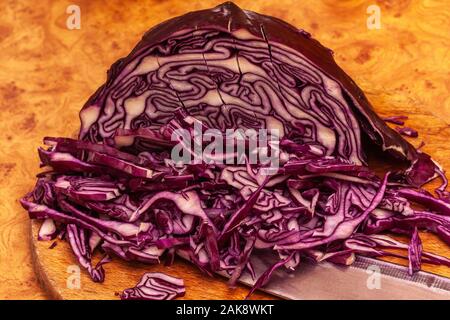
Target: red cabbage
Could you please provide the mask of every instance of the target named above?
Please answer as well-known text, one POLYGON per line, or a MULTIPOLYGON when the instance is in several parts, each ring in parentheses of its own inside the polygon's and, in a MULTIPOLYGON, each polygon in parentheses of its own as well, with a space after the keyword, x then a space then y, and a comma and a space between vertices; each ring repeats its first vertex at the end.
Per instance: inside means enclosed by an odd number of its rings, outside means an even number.
MULTIPOLYGON (((142 127, 158 130, 172 118, 174 110, 182 107, 209 127, 224 130, 231 127, 245 128, 262 126, 280 129, 287 137, 300 135, 304 146, 318 146, 328 155, 333 155, 350 160, 356 164, 366 164, 364 152, 361 148, 362 132, 384 150, 400 158, 412 161, 420 160, 414 147, 402 139, 377 116, 362 91, 335 63, 331 52, 308 34, 278 19, 242 10, 230 1, 212 9, 192 12, 165 22, 149 30, 131 53, 113 65, 109 71, 106 84, 97 90, 80 112, 81 124, 80 139, 95 142, 114 139, 116 129, 136 130, 142 127)), ((134 138, 132 142, 139 148, 146 142, 134 138)))
POLYGON ((402 120, 406 120, 409 118, 406 116, 389 116, 391 117, 386 117, 381 119, 385 121, 386 122, 388 122, 399 125, 404 125, 404 121, 402 120))
POLYGON ((418 132, 415 130, 409 127, 396 127, 396 130, 401 134, 406 136, 415 138, 418 137, 418 132))
MULTIPOLYGON (((164 260, 171 265, 176 254, 190 260, 208 276, 224 270, 230 277, 229 286, 234 286, 244 272, 256 277, 249 258, 259 250, 271 250, 280 260, 261 275, 250 293, 267 283, 275 268, 295 269, 303 260, 324 261, 347 265, 353 262, 356 254, 371 256, 393 256, 409 259, 410 274, 419 270, 422 262, 450 265, 449 259, 422 251, 418 230, 427 230, 436 234, 450 245, 450 203, 446 189, 447 180, 440 166, 428 155, 416 149, 379 118, 360 89, 335 63, 331 52, 305 32, 278 19, 243 10, 229 1, 213 9, 194 12, 167 21, 149 30, 131 53, 114 64, 108 72, 107 81, 89 100, 80 112, 81 126, 78 139, 45 137, 46 148, 39 148, 40 165, 50 170, 38 175, 36 187, 20 201, 32 219, 45 220, 38 237, 43 240, 65 235, 80 263, 95 281, 104 281, 103 265, 110 257, 152 264, 164 260), (263 174, 265 163, 254 164, 232 151, 215 154, 196 163, 180 164, 171 160, 171 150, 177 142, 188 144, 181 135, 173 142, 171 136, 178 129, 184 129, 194 141, 195 127, 200 122, 202 132, 214 128, 224 133, 224 141, 231 139, 226 133, 226 129, 278 129, 280 167, 270 175, 263 174), (363 141, 375 146, 379 152, 410 162, 409 169, 385 174, 382 180, 368 166, 363 141), (425 191, 420 186, 439 176, 444 181, 437 190, 438 198, 425 191), (410 246, 379 233, 387 231, 411 236, 410 246), (95 250, 104 253, 106 257, 96 266, 92 266, 91 257, 95 250), (407 254, 393 253, 388 249, 400 249, 407 254), (218 165, 212 159, 227 160, 218 165)), ((125 299, 169 299, 184 294, 183 281, 160 274, 146 274, 135 288, 125 290, 121 297, 125 299)), ((383 120, 397 123, 404 118, 396 117, 383 120)), ((244 148, 249 148, 249 141, 243 138, 244 148)))
POLYGON ((185 292, 184 281, 180 279, 160 273, 145 273, 142 277, 140 281, 135 287, 124 290, 120 295, 121 300, 171 300, 177 297, 184 296, 185 292))
POLYGON ((86 231, 83 229, 78 228, 75 224, 68 224, 66 229, 67 231, 67 237, 70 245, 73 251, 77 258, 80 265, 87 270, 91 277, 94 282, 103 282, 104 280, 105 273, 102 265, 110 261, 110 257, 106 255, 103 259, 99 261, 95 267, 92 266, 91 261, 91 253, 87 244, 86 231))
POLYGON ((419 236, 417 226, 414 230, 408 250, 409 260, 409 266, 408 271, 410 275, 413 275, 413 273, 419 271, 421 266, 422 250, 422 244, 419 236))
POLYGON ((53 240, 57 235, 58 231, 54 222, 52 219, 49 218, 44 220, 42 224, 38 233, 38 240, 46 240, 44 241, 53 240))

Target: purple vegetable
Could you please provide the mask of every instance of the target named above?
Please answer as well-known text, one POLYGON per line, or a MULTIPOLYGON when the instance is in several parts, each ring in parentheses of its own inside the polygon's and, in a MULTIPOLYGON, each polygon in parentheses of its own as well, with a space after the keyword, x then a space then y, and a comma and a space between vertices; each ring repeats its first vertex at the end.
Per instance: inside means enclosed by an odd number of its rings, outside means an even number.
POLYGON ((406 120, 409 118, 406 116, 389 116, 391 117, 386 117, 381 119, 385 121, 385 122, 389 122, 394 124, 401 125, 401 126, 404 125, 404 121, 402 120, 406 120))
POLYGON ((87 242, 85 231, 84 229, 80 229, 74 224, 68 224, 67 227, 67 234, 68 240, 72 249, 74 253, 78 259, 79 264, 86 269, 94 282, 104 282, 104 270, 102 265, 110 261, 109 257, 105 256, 95 267, 92 266, 91 261, 91 254, 87 242))
MULTIPOLYGON (((299 241, 293 244, 277 245, 273 248, 280 250, 302 250, 327 244, 337 240, 342 240, 350 237, 367 217, 380 203, 384 195, 387 182, 388 175, 387 173, 379 190, 373 197, 368 207, 356 217, 351 216, 347 219, 343 218, 338 224, 334 225, 334 229, 330 235, 320 238, 318 238, 316 234, 316 239, 312 238, 307 239, 307 241, 299 241)), ((340 205, 346 205, 345 201, 338 200, 340 205)), ((326 220, 327 223, 330 220, 326 220)), ((336 218, 337 214, 334 215, 336 218)))
POLYGON ((427 207, 443 215, 450 216, 450 204, 440 199, 437 199, 428 193, 424 191, 417 191, 413 189, 399 189, 397 193, 399 197, 400 196, 405 198, 408 200, 418 203, 427 207))
POLYGON ((38 234, 38 240, 49 241, 47 240, 52 240, 57 237, 58 231, 54 222, 52 219, 45 219, 41 226, 39 231, 38 234))
POLYGON ((418 132, 415 130, 409 127, 396 127, 396 130, 401 134, 406 136, 415 138, 418 137, 418 132))
POLYGON ((409 262, 409 266, 408 271, 410 275, 413 275, 413 273, 419 271, 421 267, 421 266, 422 244, 419 236, 417 226, 414 230, 408 250, 409 262))
POLYGON ((185 291, 184 280, 160 273, 145 273, 139 282, 135 287, 124 290, 120 295, 121 300, 171 300, 185 295, 185 291))
MULTIPOLYGON (((39 236, 45 239, 64 232, 79 262, 96 282, 104 279, 103 262, 94 267, 91 262, 91 255, 97 251, 129 261, 172 264, 175 254, 187 258, 208 276, 222 270, 229 274, 232 287, 245 272, 255 277, 250 258, 258 249, 272 251, 280 260, 261 275, 250 293, 267 283, 274 270, 282 266, 292 271, 305 259, 348 265, 354 261, 356 254, 379 257, 388 255, 409 259, 411 273, 420 269, 421 262, 450 265, 449 259, 422 251, 418 230, 429 230, 450 244, 450 211, 446 178, 441 167, 426 154, 414 148, 375 114, 361 90, 334 62, 331 52, 305 33, 278 19, 242 10, 229 1, 215 8, 186 14, 153 27, 130 54, 113 65, 108 73, 107 81, 89 100, 80 112, 81 124, 79 139, 45 137, 47 149, 39 148, 40 163, 48 169, 40 175, 34 190, 20 201, 32 219, 45 220, 39 236), (219 152, 192 164, 175 163, 171 157, 172 147, 178 142, 195 141, 195 125, 201 122, 201 133, 213 128, 225 133, 227 129, 278 129, 281 166, 270 175, 263 175, 264 163, 252 164, 234 151, 219 152), (363 139, 378 151, 410 162, 409 169, 386 174, 382 180, 367 165, 363 139), (437 190, 438 198, 424 191, 420 186, 439 176, 444 181, 437 190), (387 231, 411 236, 410 246, 378 234, 387 231), (179 134, 173 142, 171 136, 178 128, 187 131, 187 141, 179 134), (210 159, 237 160, 241 162, 217 164, 210 159), (391 253, 391 247, 406 253, 391 253), (424 208, 416 210, 416 203, 424 208)), ((146 274, 136 287, 123 291, 123 299, 149 299, 172 298, 184 294, 184 286, 181 280, 158 274, 146 274)), ((249 149, 249 139, 242 139, 245 148, 249 149)), ((400 116, 384 120, 400 122, 400 116)), ((195 155, 195 148, 188 148, 189 155, 195 155)), ((233 139, 229 135, 219 138, 225 141, 233 139)))
POLYGON ((113 181, 105 181, 104 179, 86 178, 62 176, 57 179, 53 186, 56 192, 62 193, 68 196, 68 197, 77 201, 90 201, 101 202, 111 200, 118 197, 121 193, 120 191, 124 186, 113 181))
POLYGON ((52 249, 56 247, 57 246, 57 242, 55 241, 56 242, 52 242, 52 243, 49 247, 49 249, 52 249))
POLYGON ((289 256, 284 259, 277 262, 267 269, 258 279, 251 290, 250 290, 245 299, 248 299, 254 291, 265 285, 269 280, 273 272, 277 270, 280 267, 287 264, 293 258, 295 253, 293 251, 289 256))
POLYGON ((329 155, 335 155, 358 164, 365 164, 365 157, 361 145, 361 132, 365 132, 367 136, 384 150, 400 158, 414 161, 418 159, 416 150, 377 116, 362 91, 335 63, 331 51, 309 36, 283 21, 241 9, 231 2, 227 2, 215 8, 194 12, 167 21, 148 31, 130 54, 111 67, 106 84, 97 90, 85 105, 80 114, 81 122, 80 139, 95 142, 114 139, 116 128, 137 130, 143 127, 153 130, 160 130, 171 118, 175 110, 184 107, 191 115, 211 128, 225 129, 231 127, 245 128, 275 125, 288 135, 300 134, 305 145, 318 145, 329 155), (260 94, 258 87, 253 87, 254 82, 260 84, 266 94, 260 94))

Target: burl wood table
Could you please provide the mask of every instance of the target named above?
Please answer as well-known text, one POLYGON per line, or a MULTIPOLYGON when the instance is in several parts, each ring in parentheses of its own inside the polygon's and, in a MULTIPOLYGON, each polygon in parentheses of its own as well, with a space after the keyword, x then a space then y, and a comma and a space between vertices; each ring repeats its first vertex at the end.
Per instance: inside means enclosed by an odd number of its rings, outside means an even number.
MULTIPOLYGON (((68 266, 76 263, 66 243, 60 241, 53 250, 48 249, 50 242, 35 242, 36 225, 29 222, 28 216, 16 200, 32 189, 38 169, 37 149, 43 136, 75 136, 79 126, 78 111, 91 93, 105 80, 105 72, 114 61, 127 54, 148 28, 168 18, 190 11, 217 5, 222 1, 87 1, 75 1, 81 7, 81 30, 68 30, 66 25, 68 1, 40 1, 13 0, 2 2, 0 13, 0 231, 0 299, 40 299, 48 297, 70 299, 116 299, 114 293, 135 284, 143 272, 161 270, 184 278, 187 286, 187 299, 242 299, 246 293, 246 288, 228 289, 223 278, 209 279, 200 274, 193 266, 179 261, 171 267, 126 264, 116 259, 105 267, 107 272, 105 284, 95 284, 82 272, 80 290, 67 289, 68 266), (43 283, 44 291, 38 283, 38 279, 43 283)), ((235 1, 241 7, 281 18, 312 33, 314 37, 335 51, 336 60, 364 90, 377 112, 382 116, 405 114, 411 116, 407 124, 419 130, 420 138, 410 140, 416 147, 423 140, 426 144, 423 149, 445 167, 450 168, 450 8, 447 1, 331 1, 298 1, 294 0, 256 1, 235 1), (370 4, 377 4, 381 10, 381 30, 369 30, 366 25, 367 16, 366 9, 370 4)), ((423 234, 425 249, 448 256, 450 252, 447 246, 429 234, 423 234)), ((450 276, 449 268, 424 265, 424 270, 450 276)), ((264 294, 256 294, 254 298, 272 298, 264 294)))

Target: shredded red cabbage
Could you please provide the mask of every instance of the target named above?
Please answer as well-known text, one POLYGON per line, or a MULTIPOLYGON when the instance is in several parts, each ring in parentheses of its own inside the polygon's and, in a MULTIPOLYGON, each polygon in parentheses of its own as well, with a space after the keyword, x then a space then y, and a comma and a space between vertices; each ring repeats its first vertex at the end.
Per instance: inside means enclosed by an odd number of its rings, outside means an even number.
POLYGON ((396 130, 401 134, 406 136, 415 138, 418 137, 418 132, 416 130, 409 127, 396 127, 396 130))
POLYGON ((120 295, 121 300, 171 300, 185 295, 185 291, 184 280, 160 273, 145 273, 142 277, 140 281, 135 287, 124 290, 120 295))
POLYGON ((410 275, 420 270, 421 266, 422 252, 422 245, 421 240, 419 236, 417 227, 415 227, 413 232, 408 250, 409 258, 409 266, 408 271, 410 275))
POLYGON ((403 126, 404 124, 404 120, 406 120, 409 118, 406 116, 400 115, 402 116, 395 116, 385 117, 381 119, 387 122, 403 126))

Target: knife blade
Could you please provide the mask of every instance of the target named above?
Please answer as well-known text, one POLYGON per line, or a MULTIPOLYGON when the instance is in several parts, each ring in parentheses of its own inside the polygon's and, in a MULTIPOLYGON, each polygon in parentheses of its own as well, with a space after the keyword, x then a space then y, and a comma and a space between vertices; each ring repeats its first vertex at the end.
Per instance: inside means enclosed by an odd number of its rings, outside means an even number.
MULTIPOLYGON (((280 268, 274 272, 268 284, 262 290, 285 299, 308 300, 316 299, 333 300, 349 299, 366 300, 411 300, 415 299, 432 300, 450 300, 450 279, 427 272, 421 271, 409 276, 406 267, 366 257, 358 256, 351 266, 342 267, 329 263, 314 264, 310 263, 301 263, 297 269, 289 274, 285 268, 280 268)), ((269 253, 261 252, 251 258, 257 277, 270 267, 279 258, 269 253)), ((251 286, 255 282, 247 272, 241 276, 239 282, 251 286)))

